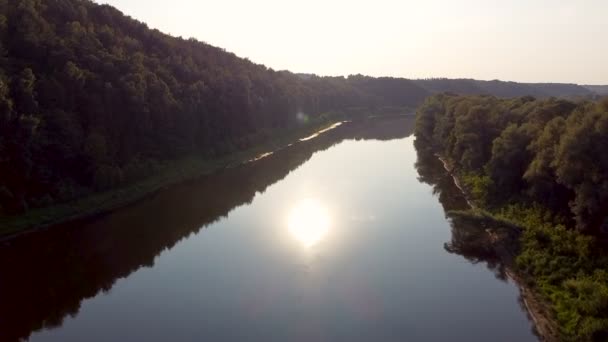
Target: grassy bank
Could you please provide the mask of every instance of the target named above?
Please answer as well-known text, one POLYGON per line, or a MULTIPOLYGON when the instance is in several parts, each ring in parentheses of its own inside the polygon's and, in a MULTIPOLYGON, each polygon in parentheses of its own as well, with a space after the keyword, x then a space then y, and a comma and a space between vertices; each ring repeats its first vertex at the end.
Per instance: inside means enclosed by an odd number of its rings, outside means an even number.
POLYGON ((472 192, 475 182, 463 182, 457 171, 448 159, 439 155, 435 154, 442 163, 444 168, 452 178, 455 186, 463 195, 470 209, 462 210, 451 210, 446 213, 455 225, 461 224, 464 220, 469 222, 469 226, 479 227, 479 231, 470 233, 475 234, 475 239, 466 242, 468 248, 472 248, 476 250, 492 250, 491 254, 504 265, 506 276, 512 279, 519 288, 522 304, 534 324, 534 328, 543 341, 560 341, 559 325, 551 308, 551 304, 534 286, 533 277, 521 271, 517 264, 518 257, 522 252, 522 235, 526 228, 518 215, 508 215, 500 214, 484 208, 484 204, 479 201, 480 192, 472 192))
POLYGON ((497 206, 486 206, 485 201, 484 182, 482 177, 475 177, 452 170, 451 174, 462 184, 461 191, 476 205, 473 209, 449 212, 450 216, 476 221, 481 226, 486 227, 497 254, 508 268, 510 277, 520 285, 523 302, 543 339, 549 341, 607 341, 608 337, 603 333, 608 321, 605 317, 608 306, 608 257, 594 237, 582 234, 572 229, 567 229, 563 219, 537 204, 521 204, 513 203, 497 206))
POLYGON ((263 153, 279 149, 300 138, 310 135, 319 130, 323 129, 344 118, 346 114, 338 113, 333 113, 317 120, 308 122, 299 127, 276 133, 270 139, 266 139, 249 148, 212 159, 195 156, 188 157, 163 163, 153 175, 127 185, 114 189, 94 194, 71 202, 49 206, 44 208, 32 209, 21 215, 4 217, 0 218, 0 239, 6 239, 27 231, 71 220, 83 218, 108 212, 135 202, 167 186, 212 173, 221 169, 239 164, 254 158, 263 153))
POLYGON ((267 134, 266 138, 258 137, 252 137, 251 141, 258 141, 251 146, 216 158, 207 158, 199 156, 191 156, 176 160, 166 161, 160 165, 150 176, 129 184, 81 198, 77 200, 41 208, 30 209, 24 214, 16 216, 8 216, 0 217, 0 240, 9 239, 24 232, 72 220, 80 219, 105 213, 133 203, 165 187, 208 174, 251 160, 264 153, 278 150, 301 138, 307 137, 338 122, 346 120, 362 120, 380 118, 400 117, 404 115, 412 115, 412 109, 401 107, 384 107, 373 110, 366 108, 350 108, 338 111, 326 113, 313 120, 306 120, 298 127, 267 134))

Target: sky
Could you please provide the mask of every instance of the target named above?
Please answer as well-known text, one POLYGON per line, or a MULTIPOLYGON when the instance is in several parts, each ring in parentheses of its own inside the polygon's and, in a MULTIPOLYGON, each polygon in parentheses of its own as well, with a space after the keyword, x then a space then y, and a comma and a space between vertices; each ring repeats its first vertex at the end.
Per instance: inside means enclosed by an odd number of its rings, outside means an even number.
POLYGON ((275 69, 323 75, 341 75, 358 74, 415 78, 443 77, 454 78, 496 79, 526 82, 560 82, 586 84, 608 84, 608 19, 608 0, 373 0, 366 1, 346 0, 96 0, 115 6, 126 14, 166 33, 187 38, 192 37, 275 69))

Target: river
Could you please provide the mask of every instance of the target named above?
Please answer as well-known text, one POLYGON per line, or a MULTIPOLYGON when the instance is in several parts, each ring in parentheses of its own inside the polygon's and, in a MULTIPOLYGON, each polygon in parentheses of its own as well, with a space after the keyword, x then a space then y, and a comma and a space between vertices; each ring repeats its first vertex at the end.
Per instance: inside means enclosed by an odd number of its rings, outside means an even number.
POLYGON ((437 161, 419 157, 414 145, 412 118, 375 119, 349 122, 248 163, 169 188, 135 204, 106 215, 61 225, 4 242, 0 247, 0 341, 28 340, 33 341, 472 341, 538 341, 522 304, 517 286, 509 281, 499 260, 474 244, 474 229, 456 223, 446 217, 446 210, 466 207, 466 203, 437 161))

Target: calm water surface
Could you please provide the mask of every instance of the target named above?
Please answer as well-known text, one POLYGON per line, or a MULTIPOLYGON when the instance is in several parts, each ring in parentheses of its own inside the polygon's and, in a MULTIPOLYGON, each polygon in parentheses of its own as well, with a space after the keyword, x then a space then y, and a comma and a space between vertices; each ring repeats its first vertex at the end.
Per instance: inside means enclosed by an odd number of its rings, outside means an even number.
POLYGON ((523 341, 536 341, 531 325, 520 305, 518 288, 505 280, 501 266, 492 256, 467 245, 472 231, 449 222, 444 210, 465 206, 444 172, 431 159, 419 157, 414 147, 410 119, 379 120, 349 123, 245 165, 168 189, 135 205, 89 221, 77 222, 20 238, 0 246, 0 340, 63 341, 523 341))

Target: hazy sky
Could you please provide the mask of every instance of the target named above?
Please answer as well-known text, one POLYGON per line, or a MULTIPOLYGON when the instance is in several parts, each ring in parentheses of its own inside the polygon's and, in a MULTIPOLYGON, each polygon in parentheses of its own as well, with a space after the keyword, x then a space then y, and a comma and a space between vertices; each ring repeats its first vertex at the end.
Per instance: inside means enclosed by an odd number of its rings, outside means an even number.
POLYGON ((132 17, 145 22, 151 27, 176 36, 193 37, 273 68, 324 75, 345 75, 359 73, 376 76, 396 76, 412 78, 435 77, 493 79, 533 82, 541 81, 608 84, 608 0, 373 0, 368 1, 346 0, 126 0, 97 0, 113 5, 132 17))

